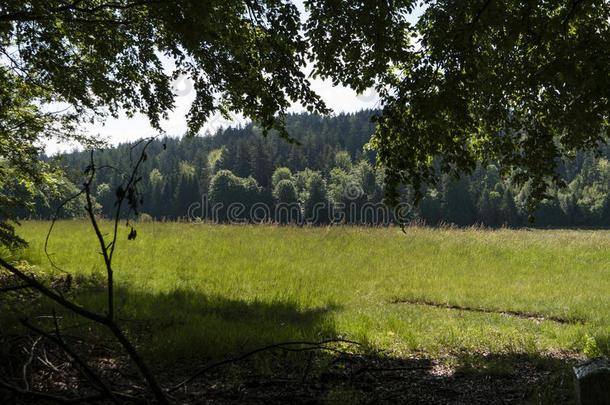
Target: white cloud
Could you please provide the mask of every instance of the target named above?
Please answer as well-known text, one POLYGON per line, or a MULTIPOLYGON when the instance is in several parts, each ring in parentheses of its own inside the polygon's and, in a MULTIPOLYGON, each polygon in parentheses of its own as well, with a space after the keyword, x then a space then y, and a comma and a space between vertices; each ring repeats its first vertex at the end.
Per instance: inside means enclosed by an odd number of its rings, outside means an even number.
MULTIPOLYGON (((333 86, 331 80, 311 79, 312 88, 335 113, 348 112, 356 112, 361 110, 380 107, 378 96, 374 90, 370 89, 359 96, 351 89, 341 86, 333 86)), ((104 124, 97 124, 86 127, 87 132, 92 135, 107 139, 113 144, 131 141, 145 137, 157 135, 157 131, 151 127, 145 115, 137 114, 130 118, 123 113, 117 118, 107 119, 104 124)), ((175 109, 168 114, 168 119, 162 122, 161 126, 168 136, 180 137, 187 131, 186 116, 194 97, 191 83, 184 80, 178 80, 175 84, 177 97, 175 109)), ((220 128, 242 124, 246 121, 238 115, 234 121, 228 121, 219 115, 215 115, 208 122, 201 133, 214 132, 220 128)), ((50 154, 73 149, 75 145, 48 143, 45 150, 50 154)), ((413 22, 421 15, 422 9, 418 7, 408 18, 413 22)), ((300 11, 302 16, 306 16, 302 0, 297 0, 296 4, 300 11)), ((296 104, 291 107, 290 112, 300 112, 304 111, 302 106, 296 104)), ((166 67, 171 72, 172 65, 171 61, 167 60, 166 67)), ((310 66, 305 71, 311 71, 310 66)))

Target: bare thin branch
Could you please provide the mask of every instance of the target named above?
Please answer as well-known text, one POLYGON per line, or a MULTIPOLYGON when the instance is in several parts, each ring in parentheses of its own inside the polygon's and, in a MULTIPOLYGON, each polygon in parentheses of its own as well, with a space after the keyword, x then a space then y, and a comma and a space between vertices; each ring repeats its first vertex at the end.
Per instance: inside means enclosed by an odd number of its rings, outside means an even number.
POLYGON ((335 351, 337 350, 324 345, 334 343, 346 343, 356 345, 360 345, 360 343, 353 341, 342 339, 329 339, 319 342, 312 342, 302 341, 278 343, 258 348, 235 358, 225 360, 212 364, 201 369, 182 382, 169 389, 167 393, 172 393, 185 386, 198 377, 211 370, 227 364, 238 362, 258 353, 271 350, 278 349, 288 351, 301 351, 324 350, 330 350, 335 351), (308 346, 306 347, 296 348, 290 346, 308 346))
POLYGON ((12 392, 22 397, 27 398, 48 401, 52 403, 67 404, 78 404, 87 403, 105 398, 101 394, 84 397, 68 398, 36 391, 25 390, 1 380, 0 381, 0 387, 12 392))
POLYGON ((55 331, 53 335, 42 330, 32 325, 25 319, 21 319, 20 322, 26 327, 40 335, 53 342, 58 346, 76 362, 77 362, 83 371, 83 372, 96 388, 97 388, 113 402, 118 404, 119 402, 115 395, 101 379, 65 342, 61 336, 56 316, 54 312, 54 323, 55 331))

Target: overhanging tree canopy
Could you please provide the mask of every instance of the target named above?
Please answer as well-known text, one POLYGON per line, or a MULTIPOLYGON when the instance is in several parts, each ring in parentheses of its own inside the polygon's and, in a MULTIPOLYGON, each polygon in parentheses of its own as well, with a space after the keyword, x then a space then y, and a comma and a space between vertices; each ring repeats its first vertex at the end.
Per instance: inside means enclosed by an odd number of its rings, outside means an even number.
POLYGON ((396 186, 401 183, 412 184, 420 198, 423 185, 436 182, 438 175, 431 164, 434 157, 442 157, 442 171, 456 176, 474 169, 478 161, 496 161, 503 173, 512 175, 517 183, 531 182, 530 207, 546 196, 549 184, 562 184, 557 169, 562 159, 569 158, 576 149, 593 149, 608 141, 610 78, 610 3, 604 0, 524 1, 500 0, 422 1, 308 0, 311 16, 307 24, 307 34, 317 58, 315 73, 361 91, 374 84, 382 97, 382 110, 377 119, 379 125, 370 145, 378 151, 379 161, 387 166, 388 197, 392 202, 397 200, 396 186), (408 24, 406 16, 417 3, 423 3, 426 9, 415 25, 408 24))
MULTIPOLYGON (((116 116, 122 109, 129 115, 142 112, 148 117, 152 126, 160 131, 160 122, 174 106, 172 80, 184 74, 192 81, 196 95, 187 117, 190 133, 196 134, 212 114, 236 111, 261 124, 265 131, 276 130, 282 137, 290 138, 283 124, 283 117, 291 102, 299 102, 313 112, 328 113, 326 107, 311 89, 303 70, 307 60, 308 46, 300 29, 300 17, 296 7, 289 2, 272 0, 258 1, 226 0, 194 1, 6 0, 0 6, 0 104, 0 177, 3 193, 2 206, 26 203, 27 189, 44 182, 37 158, 40 151, 40 141, 47 137, 67 136, 72 139, 77 136, 80 124, 109 115, 116 116), (8 179, 17 177, 21 184, 13 185, 8 179)), ((2 209, 0 221, 10 218, 10 211, 2 209)), ((11 227, 4 221, 6 237, 10 239, 11 227)))

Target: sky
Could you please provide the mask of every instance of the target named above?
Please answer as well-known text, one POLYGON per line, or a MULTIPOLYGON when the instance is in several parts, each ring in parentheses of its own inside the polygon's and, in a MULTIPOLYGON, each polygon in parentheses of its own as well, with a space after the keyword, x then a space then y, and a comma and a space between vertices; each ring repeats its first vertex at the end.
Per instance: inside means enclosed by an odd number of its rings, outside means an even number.
MULTIPOLYGON (((109 118, 103 123, 85 126, 86 133, 105 139, 112 144, 130 141, 159 134, 150 125, 145 115, 137 114, 130 119, 123 113, 117 118, 109 118)), ((325 81, 318 79, 311 80, 312 89, 323 98, 328 107, 332 109, 334 113, 347 112, 356 112, 364 109, 377 107, 379 98, 374 90, 370 89, 362 94, 358 95, 352 90, 341 86, 333 86, 330 80, 325 81)), ((181 137, 185 132, 187 128, 185 116, 195 95, 188 80, 180 79, 174 83, 174 88, 177 95, 174 110, 169 113, 168 119, 163 121, 161 125, 167 136, 181 137)), ((244 117, 234 116, 232 121, 227 120, 217 114, 210 118, 200 134, 213 133, 218 129, 234 126, 245 123, 244 117)), ((76 146, 72 144, 64 144, 50 143, 45 147, 48 154, 71 150, 76 146)), ((300 112, 304 111, 303 107, 294 103, 289 112, 300 112)))
MULTIPOLYGON (((131 141, 159 134, 150 125, 147 118, 141 114, 137 114, 133 117, 129 118, 122 112, 118 118, 107 118, 105 122, 86 126, 85 129, 88 134, 105 140, 111 144, 116 144, 131 141)), ((379 97, 372 88, 359 95, 351 89, 341 86, 333 86, 331 80, 310 79, 312 88, 335 113, 345 112, 349 113, 379 107, 379 97)), ((177 96, 174 110, 169 113, 168 119, 163 121, 161 125, 167 136, 180 137, 187 131, 186 115, 195 95, 189 80, 184 78, 180 78, 172 85, 177 96)), ((234 116, 234 120, 226 120, 218 114, 211 117, 200 134, 214 133, 219 129, 242 124, 246 122, 241 116, 234 116)), ((45 145, 46 154, 53 154, 73 150, 78 145, 62 143, 50 142, 45 145)), ((295 3, 299 9, 304 19, 307 15, 302 0, 296 0, 295 3)), ((289 112, 301 112, 305 110, 299 104, 293 104, 289 112)), ((422 10, 417 9, 411 17, 414 21, 419 15, 422 10)))

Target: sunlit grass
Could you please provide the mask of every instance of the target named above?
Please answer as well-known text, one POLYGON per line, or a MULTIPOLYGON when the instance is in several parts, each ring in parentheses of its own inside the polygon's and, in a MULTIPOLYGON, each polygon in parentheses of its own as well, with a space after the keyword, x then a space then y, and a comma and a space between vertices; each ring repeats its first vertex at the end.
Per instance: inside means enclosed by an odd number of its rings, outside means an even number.
MULTIPOLYGON (((119 316, 147 353, 165 361, 194 356, 219 357, 272 342, 340 336, 363 342, 398 355, 416 351, 435 356, 462 351, 503 353, 508 352, 541 353, 558 350, 589 355, 610 353, 610 231, 476 230, 408 228, 404 234, 400 229, 344 227, 318 228, 201 225, 178 223, 137 223, 138 238, 127 242, 128 229, 122 226, 115 261, 119 316), (585 321, 581 323, 540 322, 513 316, 392 303, 396 299, 414 299, 496 310, 511 310, 585 321)), ((65 221, 57 223, 48 248, 58 266, 82 278, 93 276, 103 279, 104 269, 93 232, 87 222, 65 221)), ((31 221, 22 224, 20 234, 32 243, 22 255, 43 273, 54 274, 43 251, 44 237, 50 223, 31 221)), ((78 296, 78 301, 103 313, 105 300, 101 292, 89 291, 78 296)), ((104 222, 104 229, 110 232, 110 222, 104 222)))

